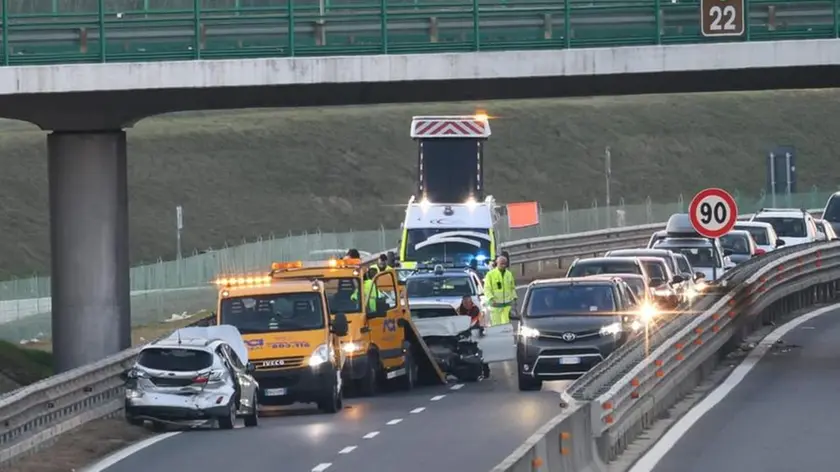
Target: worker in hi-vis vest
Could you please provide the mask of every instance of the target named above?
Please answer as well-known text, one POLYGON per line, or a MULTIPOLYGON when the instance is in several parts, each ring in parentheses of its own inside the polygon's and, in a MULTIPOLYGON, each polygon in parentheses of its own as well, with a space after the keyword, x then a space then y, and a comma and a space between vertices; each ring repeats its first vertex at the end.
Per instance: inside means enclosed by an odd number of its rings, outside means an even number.
POLYGON ((517 299, 516 287, 512 272, 508 268, 508 261, 504 256, 499 256, 496 260, 495 268, 492 269, 486 274, 484 282, 484 293, 486 301, 490 307, 491 321, 491 325, 507 324, 510 323, 510 312, 517 299))
MULTIPOLYGON (((362 289, 364 294, 365 294, 362 300, 367 300, 368 307, 368 311, 372 312, 376 311, 377 304, 377 300, 379 296, 379 292, 376 287, 373 279, 380 272, 376 266, 373 266, 363 273, 363 285, 362 289)), ((351 294, 351 300, 355 301, 359 301, 359 292, 358 288, 351 294)))

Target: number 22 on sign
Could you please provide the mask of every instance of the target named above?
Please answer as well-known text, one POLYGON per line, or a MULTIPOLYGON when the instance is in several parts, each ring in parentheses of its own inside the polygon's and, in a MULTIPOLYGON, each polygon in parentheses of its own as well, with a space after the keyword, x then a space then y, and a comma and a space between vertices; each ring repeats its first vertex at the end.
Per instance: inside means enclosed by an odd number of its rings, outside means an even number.
POLYGON ((693 228, 702 236, 710 238, 718 238, 729 232, 734 226, 737 220, 738 210, 734 199, 727 191, 717 188, 709 188, 698 193, 692 200, 689 206, 689 215, 693 228))

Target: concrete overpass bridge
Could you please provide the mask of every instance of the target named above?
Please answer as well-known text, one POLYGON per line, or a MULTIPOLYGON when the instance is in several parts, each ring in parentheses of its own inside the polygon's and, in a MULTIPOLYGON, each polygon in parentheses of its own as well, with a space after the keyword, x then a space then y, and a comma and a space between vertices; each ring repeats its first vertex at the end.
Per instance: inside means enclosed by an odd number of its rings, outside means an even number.
POLYGON ((569 0, 550 6, 530 0, 455 3, 445 10, 418 2, 383 1, 379 8, 353 3, 285 3, 273 6, 225 6, 226 0, 211 9, 154 10, 146 0, 141 10, 132 2, 91 1, 91 11, 16 12, 8 0, 0 22, 0 116, 32 122, 48 132, 51 225, 54 353, 59 371, 86 364, 129 346, 130 322, 125 130, 144 117, 176 111, 260 107, 313 106, 407 102, 791 88, 833 87, 840 81, 840 34, 833 0, 795 3, 780 11, 764 0, 743 3, 740 34, 713 38, 702 35, 700 4, 639 0, 603 4, 569 0))

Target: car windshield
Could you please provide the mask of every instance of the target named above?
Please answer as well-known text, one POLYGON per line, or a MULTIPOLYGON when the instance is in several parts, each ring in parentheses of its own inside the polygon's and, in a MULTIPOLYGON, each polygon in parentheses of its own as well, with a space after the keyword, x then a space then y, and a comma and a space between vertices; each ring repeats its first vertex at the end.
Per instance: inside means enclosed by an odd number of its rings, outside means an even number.
POLYGON ((757 245, 768 245, 770 244, 768 231, 767 228, 751 226, 740 226, 736 225, 735 229, 748 231, 755 241, 757 245))
POLYGON ((665 263, 663 261, 653 260, 642 260, 641 262, 647 272, 650 279, 659 279, 663 281, 667 279, 665 263))
POLYGON ((150 369, 180 372, 186 372, 199 371, 211 367, 213 362, 213 355, 203 350, 178 348, 147 348, 140 353, 137 363, 142 366, 150 369))
POLYGON ((532 289, 528 299, 528 305, 525 311, 527 317, 539 317, 588 314, 595 315, 601 315, 616 312, 616 307, 612 284, 604 284, 568 284, 548 286, 539 286, 532 289))
POLYGON ((221 304, 221 324, 226 324, 234 326, 243 334, 296 331, 322 329, 325 325, 324 315, 320 295, 312 291, 312 293, 290 293, 259 295, 224 298, 221 304))
POLYGON ((679 270, 679 272, 686 274, 692 274, 693 272, 691 267, 688 261, 684 255, 680 254, 676 259, 679 270))
POLYGON ((720 260, 716 257, 715 252, 712 247, 674 247, 669 249, 683 254, 688 260, 693 267, 721 267, 720 260))
POLYGON ((631 261, 619 261, 605 259, 601 260, 596 260, 581 262, 574 264, 567 273, 566 277, 583 277, 602 274, 620 274, 624 273, 637 274, 641 275, 641 271, 638 264, 631 261))
POLYGON ((746 235, 729 233, 720 237, 720 241, 722 248, 730 250, 734 254, 744 255, 745 254, 749 254, 749 242, 746 235))
POLYGON ((405 260, 421 262, 452 262, 458 265, 466 265, 478 255, 490 256, 490 239, 489 228, 448 228, 444 229, 432 228, 413 228, 406 231, 407 239, 405 253, 405 260))
POLYGON ((406 283, 406 291, 409 298, 444 297, 461 297, 469 295, 474 295, 470 283, 470 279, 468 275, 462 276, 445 276, 423 277, 409 278, 406 283))
POLYGON ((638 277, 621 277, 630 287, 633 291, 637 298, 642 299, 645 297, 645 284, 643 279, 638 277))
POLYGON ((804 218, 798 217, 759 217, 754 220, 771 224, 779 237, 787 237, 802 238, 807 237, 807 235, 804 218))
POLYGON ((829 222, 840 222, 840 196, 832 196, 829 201, 824 211, 822 219, 823 219, 829 222))
POLYGON ((446 317, 458 316, 458 314, 454 308, 438 307, 433 308, 412 308, 410 312, 412 319, 424 319, 446 317))

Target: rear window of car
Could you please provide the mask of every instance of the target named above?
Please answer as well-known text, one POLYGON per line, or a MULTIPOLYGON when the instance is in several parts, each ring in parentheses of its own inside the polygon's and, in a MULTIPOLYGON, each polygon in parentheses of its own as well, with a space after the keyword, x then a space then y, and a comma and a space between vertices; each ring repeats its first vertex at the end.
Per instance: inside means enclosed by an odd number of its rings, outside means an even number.
POLYGON ((756 217, 755 221, 770 223, 779 237, 788 237, 803 238, 808 236, 804 218, 798 217, 756 217))
POLYGON ((638 265, 629 261, 616 261, 605 260, 601 261, 594 261, 578 263, 571 267, 566 277, 583 277, 602 274, 620 274, 624 273, 637 274, 642 274, 638 265))
POLYGON ((739 234, 730 233, 725 235, 721 236, 720 241, 722 247, 731 251, 735 254, 743 255, 744 254, 749 254, 750 250, 748 238, 743 233, 739 234))
POLYGON ((139 365, 152 369, 159 370, 184 372, 197 371, 211 367, 213 363, 213 356, 206 351, 193 349, 169 348, 148 348, 141 352, 137 361, 139 365))
POLYGON ((740 226, 736 225, 735 229, 748 231, 755 241, 757 245, 770 245, 768 232, 766 228, 750 226, 740 226))
POLYGON ((679 255, 681 256, 676 258, 679 269, 680 272, 685 273, 691 273, 692 271, 687 259, 686 260, 685 256, 679 255))
POLYGON ((664 261, 653 261, 643 260, 641 262, 648 274, 651 279, 655 279, 666 280, 666 269, 664 261))

